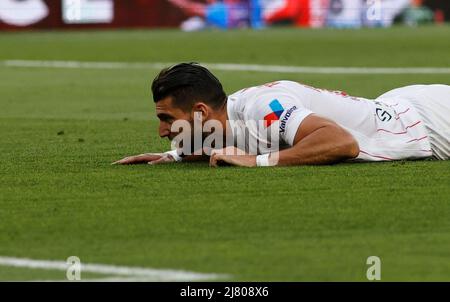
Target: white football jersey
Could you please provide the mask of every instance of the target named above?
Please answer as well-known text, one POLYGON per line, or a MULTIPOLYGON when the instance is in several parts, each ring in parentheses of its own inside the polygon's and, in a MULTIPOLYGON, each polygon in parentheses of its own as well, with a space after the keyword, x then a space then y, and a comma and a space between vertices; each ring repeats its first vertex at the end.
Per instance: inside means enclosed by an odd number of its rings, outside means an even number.
POLYGON ((277 141, 271 137, 273 145, 268 144, 267 148, 258 146, 256 153, 262 154, 274 151, 274 144, 282 149, 292 146, 298 129, 304 118, 311 114, 315 114, 332 120, 351 133, 359 144, 360 153, 356 160, 373 161, 393 160, 430 157, 432 153, 426 130, 418 113, 408 100, 399 98, 381 98, 374 100, 350 96, 343 92, 315 88, 300 83, 289 81, 278 81, 264 85, 243 89, 233 94, 228 97, 227 110, 229 120, 241 122, 254 121, 264 121, 265 127, 247 129, 243 127, 233 127, 233 135, 235 140, 244 135, 245 130, 252 137, 263 141, 267 136, 263 128, 276 127, 279 134, 277 141))

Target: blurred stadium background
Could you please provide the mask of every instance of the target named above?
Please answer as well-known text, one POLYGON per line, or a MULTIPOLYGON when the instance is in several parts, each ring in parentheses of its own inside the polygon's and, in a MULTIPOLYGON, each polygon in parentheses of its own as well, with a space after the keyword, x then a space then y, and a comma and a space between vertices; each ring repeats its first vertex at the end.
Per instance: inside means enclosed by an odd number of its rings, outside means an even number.
POLYGON ((293 26, 318 28, 325 27, 351 28, 368 27, 387 27, 395 23, 405 23, 412 26, 424 23, 442 23, 450 18, 450 2, 446 0, 222 0, 130 0, 126 1, 110 0, 0 0, 0 30, 26 28, 118 28, 139 27, 143 28, 168 27, 179 27, 188 31, 204 29, 208 27, 229 28, 263 28, 263 27, 289 24, 293 26))

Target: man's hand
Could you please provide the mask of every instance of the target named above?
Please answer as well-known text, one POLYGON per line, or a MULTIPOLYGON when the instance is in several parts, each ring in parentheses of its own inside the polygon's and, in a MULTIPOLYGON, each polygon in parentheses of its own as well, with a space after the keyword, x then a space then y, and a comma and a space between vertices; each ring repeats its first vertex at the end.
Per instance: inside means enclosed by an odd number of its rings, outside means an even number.
POLYGON ((227 164, 230 165, 246 167, 256 167, 256 155, 247 154, 243 151, 234 147, 225 147, 227 148, 216 150, 212 150, 210 158, 210 167, 216 167, 227 164))
POLYGON ((170 154, 162 153, 145 153, 147 154, 143 154, 132 156, 126 157, 111 164, 114 164, 112 165, 118 164, 122 165, 139 164, 149 164, 153 165, 155 164, 166 163, 175 162, 175 160, 170 154))

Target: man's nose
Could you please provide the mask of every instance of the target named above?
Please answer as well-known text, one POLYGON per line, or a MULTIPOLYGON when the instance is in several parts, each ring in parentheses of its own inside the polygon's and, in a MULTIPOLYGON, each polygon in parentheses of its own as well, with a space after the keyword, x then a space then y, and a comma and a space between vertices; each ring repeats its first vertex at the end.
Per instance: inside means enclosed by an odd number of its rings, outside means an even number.
POLYGON ((159 135, 161 138, 168 137, 170 134, 170 126, 166 123, 160 123, 159 128, 159 135))

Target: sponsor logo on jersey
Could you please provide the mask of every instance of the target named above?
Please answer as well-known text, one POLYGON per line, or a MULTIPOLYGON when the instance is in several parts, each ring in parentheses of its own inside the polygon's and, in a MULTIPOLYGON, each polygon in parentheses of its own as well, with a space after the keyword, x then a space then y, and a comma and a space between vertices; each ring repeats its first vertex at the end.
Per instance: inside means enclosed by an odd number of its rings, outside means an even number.
POLYGON ((298 107, 294 106, 287 110, 287 111, 280 123, 279 130, 280 128, 280 133, 284 133, 285 131, 286 124, 288 120, 292 114, 293 111, 297 109, 297 108, 298 107))
POLYGON ((376 114, 379 119, 384 122, 387 122, 391 120, 392 119, 392 115, 389 112, 382 108, 376 108, 376 114))
POLYGON ((264 118, 265 123, 264 123, 266 128, 270 127, 270 125, 276 121, 278 121, 284 111, 284 109, 281 104, 277 99, 273 99, 269 105, 270 109, 271 107, 272 112, 266 115, 264 118))

